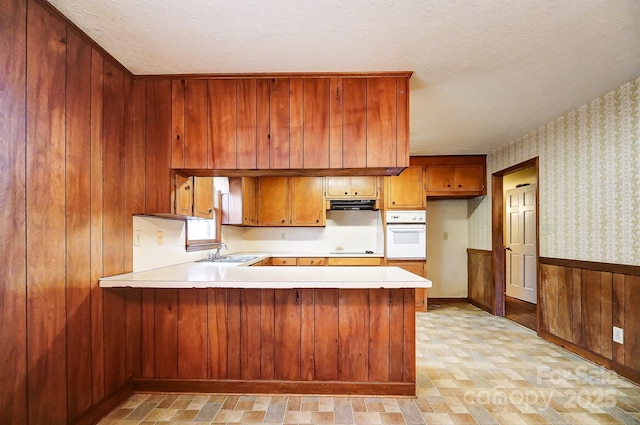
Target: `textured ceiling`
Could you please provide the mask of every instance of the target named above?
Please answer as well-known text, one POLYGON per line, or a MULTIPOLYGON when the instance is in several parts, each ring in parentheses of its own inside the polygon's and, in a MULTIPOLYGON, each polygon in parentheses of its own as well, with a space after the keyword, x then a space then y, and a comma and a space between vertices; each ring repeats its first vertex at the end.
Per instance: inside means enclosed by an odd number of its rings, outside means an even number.
POLYGON ((49 0, 52 4, 135 74, 297 72, 415 71, 411 80, 411 154, 416 155, 486 153, 607 92, 640 75, 640 0, 314 0, 244 0, 49 0))

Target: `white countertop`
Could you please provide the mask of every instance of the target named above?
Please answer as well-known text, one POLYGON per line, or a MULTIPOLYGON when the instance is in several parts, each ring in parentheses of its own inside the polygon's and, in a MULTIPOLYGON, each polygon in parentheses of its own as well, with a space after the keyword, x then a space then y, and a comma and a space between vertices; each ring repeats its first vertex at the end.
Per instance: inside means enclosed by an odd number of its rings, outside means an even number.
POLYGON ((100 287, 172 288, 250 288, 273 289, 312 288, 370 289, 381 288, 429 288, 433 285, 429 280, 397 267, 365 266, 320 266, 316 267, 294 266, 285 267, 275 266, 248 267, 236 264, 235 265, 204 262, 191 262, 156 269, 101 278, 100 287))

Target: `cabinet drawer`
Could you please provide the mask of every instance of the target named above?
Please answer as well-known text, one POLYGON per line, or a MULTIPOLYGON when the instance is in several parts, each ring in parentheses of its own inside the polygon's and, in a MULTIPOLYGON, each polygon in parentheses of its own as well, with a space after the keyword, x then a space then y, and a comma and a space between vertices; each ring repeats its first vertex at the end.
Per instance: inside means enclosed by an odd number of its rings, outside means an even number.
POLYGON ((297 263, 298 266, 323 266, 327 265, 326 258, 318 257, 301 257, 303 258, 298 258, 297 263))
POLYGON ((271 265, 276 266, 293 266, 297 265, 296 260, 296 258, 292 257, 272 257, 271 260, 271 265))
POLYGON ((381 266, 381 258, 377 257, 370 258, 358 257, 329 257, 328 260, 328 265, 331 266, 381 266))

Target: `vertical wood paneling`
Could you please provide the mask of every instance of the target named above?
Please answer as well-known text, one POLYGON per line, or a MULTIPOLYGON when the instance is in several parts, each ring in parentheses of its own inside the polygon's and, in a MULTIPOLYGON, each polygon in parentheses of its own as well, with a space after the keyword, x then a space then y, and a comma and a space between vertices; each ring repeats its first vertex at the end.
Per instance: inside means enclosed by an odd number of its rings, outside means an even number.
POLYGON ((348 144, 348 149, 343 148, 342 153, 343 157, 342 164, 342 168, 355 168, 367 166, 367 79, 349 78, 343 79, 343 141, 348 144))
POLYGON ((142 323, 141 338, 141 376, 144 378, 151 378, 155 376, 155 289, 142 290, 141 309, 141 319, 142 323))
POLYGON ((261 309, 260 313, 261 319, 261 333, 262 337, 261 344, 261 371, 260 375, 261 379, 275 379, 275 320, 274 316, 275 312, 275 291, 272 289, 263 289, 261 292, 261 309))
POLYGON ((60 362, 66 360, 65 253, 65 77, 66 27, 35 1, 30 1, 28 5, 27 60, 27 100, 28 110, 27 123, 26 170, 28 178, 26 182, 27 238, 26 253, 29 260, 27 264, 27 336, 28 394, 29 424, 67 423, 67 393, 66 366, 60 362))
POLYGON ((86 160, 91 157, 91 97, 91 47, 74 33, 69 32, 67 40, 66 107, 66 184, 65 191, 67 240, 66 241, 66 260, 67 280, 66 285, 67 315, 67 390, 71 396, 68 400, 68 417, 74 418, 88 409, 92 405, 91 392, 91 351, 86 348, 91 346, 91 308, 90 304, 91 282, 91 203, 87 201, 87 196, 91 191, 91 162, 86 160))
POLYGON ((368 334, 369 332, 369 380, 385 382, 389 380, 390 344, 390 313, 389 308, 390 294, 388 289, 376 289, 369 291, 370 307, 370 316, 368 334))
POLYGON ((304 111, 304 88, 305 80, 297 78, 291 78, 289 84, 290 84, 289 97, 289 108, 290 112, 289 117, 289 168, 303 168, 303 151, 304 111))
POLYGON ((27 424, 27 392, 26 289, 26 254, 25 167, 26 117, 25 113, 26 57, 26 2, 21 0, 0 2, 0 94, 0 169, 0 195, 3 201, 0 205, 0 229, 12 229, 0 238, 0 254, 3 260, 3 282, 0 286, 0 323, 5 324, 0 327, 0 364, 12 366, 0 368, 0 411, 8 422, 27 424))
POLYGON ((397 77, 397 140, 397 160, 396 165, 400 167, 403 166, 409 166, 410 161, 409 138, 410 125, 409 112, 409 78, 401 77, 397 77))
POLYGON ((289 121, 290 115, 290 83, 288 78, 274 78, 269 81, 269 149, 269 169, 285 169, 290 167, 289 157, 290 147, 289 121))
POLYGON ((227 327, 226 298, 227 290, 219 288, 215 289, 211 288, 207 290, 208 300, 208 335, 209 339, 208 343, 209 361, 209 377, 213 379, 225 379, 227 376, 227 336, 228 332, 227 327))
POLYGON ((171 185, 170 169, 171 157, 171 92, 171 82, 167 80, 151 80, 147 82, 146 113, 146 212, 170 213, 171 185))
POLYGON ((135 80, 125 77, 125 159, 125 173, 124 177, 125 195, 125 270, 130 272, 133 268, 133 231, 131 218, 134 213, 145 213, 145 110, 146 82, 142 80, 135 80))
POLYGON ((108 395, 118 390, 126 381, 126 290, 122 288, 111 288, 104 291, 104 315, 109 318, 105 323, 104 332, 104 373, 105 395, 108 395))
POLYGON ((624 297, 625 301, 624 306, 624 348, 625 352, 624 365, 636 371, 640 371, 640 308, 637 307, 640 305, 640 276, 625 275, 624 297))
POLYGON ((339 379, 349 381, 366 381, 368 377, 369 360, 368 356, 369 306, 369 290, 363 289, 344 289, 339 291, 339 379), (344 347, 351 347, 347 351, 344 347))
MULTIPOLYGON (((612 326, 616 326, 625 329, 625 310, 626 306, 625 293, 625 275, 621 274, 614 274, 612 281, 612 308, 613 312, 612 319, 612 326)), ((627 345, 614 343, 612 351, 614 361, 620 364, 625 364, 625 349, 627 345)))
POLYGON ((178 378, 178 290, 174 289, 155 289, 155 315, 154 319, 155 325, 155 330, 154 339, 155 377, 162 378, 178 378))
POLYGON ((601 314, 601 328, 600 333, 602 342, 600 354, 608 359, 612 359, 612 318, 613 314, 612 309, 612 273, 606 272, 601 272, 601 298, 600 302, 601 314))
MULTIPOLYGON (((602 293, 601 286, 601 275, 599 271, 586 270, 582 270, 582 320, 583 326, 582 331, 582 335, 584 347, 596 353, 601 353, 602 342, 601 325, 601 305, 600 305, 602 293)), ((551 333, 556 334, 556 332, 551 333)))
POLYGON ((241 363, 240 359, 241 351, 241 305, 242 295, 240 289, 232 288, 234 289, 227 289, 227 303, 226 307, 227 321, 227 379, 241 379, 241 363))
POLYGON ((239 169, 255 169, 257 165, 257 87, 255 79, 242 79, 237 81, 237 127, 236 164, 239 169))
POLYGON ((325 78, 305 79, 304 86, 304 168, 328 168, 330 164, 329 158, 330 140, 330 80, 325 78))
POLYGON ((259 289, 244 289, 242 293, 241 326, 241 332, 240 336, 241 342, 240 357, 242 379, 260 379, 261 338, 260 334, 261 328, 260 316, 261 292, 259 289))
POLYGON ((301 351, 300 338, 301 316, 300 290, 275 290, 275 379, 292 380, 296 380, 300 379, 300 355, 301 351))
POLYGON ((184 120, 185 116, 185 85, 184 80, 171 80, 171 108, 172 124, 171 147, 171 168, 185 168, 185 124, 184 120))
POLYGON ((404 357, 403 361, 404 371, 403 369, 404 382, 415 382, 416 375, 415 364, 415 312, 414 308, 415 304, 415 289, 403 289, 404 301, 404 319, 403 323, 404 329, 404 357))
POLYGON ((393 382, 402 382, 404 375, 404 357, 405 353, 404 340, 404 291, 400 289, 395 289, 390 291, 389 313, 389 355, 390 359, 389 374, 389 380, 393 382), (399 359, 403 359, 401 362, 399 359))
POLYGON ((315 347, 314 342, 315 320, 314 303, 315 305, 314 289, 300 289, 301 303, 301 325, 300 334, 301 346, 300 369, 300 380, 314 380, 315 347))
POLYGON ((91 207, 91 343, 93 383, 92 394, 94 404, 104 397, 104 324, 103 291, 99 286, 98 278, 104 276, 102 235, 103 237, 103 188, 102 184, 103 172, 102 154, 103 148, 102 126, 103 120, 103 58, 96 50, 92 50, 91 77, 91 193, 90 201, 91 207))
POLYGON ((557 292, 559 270, 557 266, 547 265, 543 265, 541 268, 540 288, 541 292, 541 301, 545 307, 540 321, 541 330, 545 330, 553 334, 557 334, 558 301, 557 292))
MULTIPOLYGON (((112 275, 125 272, 125 241, 124 186, 121 180, 125 174, 124 153, 124 74, 120 69, 109 62, 104 62, 103 120, 103 258, 105 275, 112 275)), ((104 291, 103 303, 104 314, 111 319, 104 324, 104 354, 105 394, 109 394, 120 388, 126 381, 125 332, 125 309, 126 299, 124 290, 104 291)))
MULTIPOLYGON (((240 155, 237 151, 237 132, 239 120, 242 120, 243 126, 242 130, 246 132, 246 127, 244 127, 246 118, 240 116, 238 105, 237 80, 212 79, 208 81, 209 119, 209 140, 213 153, 213 169, 235 169, 240 155)), ((253 115, 254 119, 254 142, 255 140, 255 103, 254 105, 253 115)), ((246 133, 245 132, 243 142, 246 147, 246 133)), ((247 96, 243 91, 242 95, 247 96)), ((246 97, 241 100, 246 101, 246 97)), ((243 107, 248 106, 243 103, 243 107)))
POLYGON ((270 147, 271 143, 269 115, 270 117, 270 80, 266 79, 258 79, 256 82, 256 106, 257 128, 257 169, 268 169, 270 165, 270 147))
POLYGON ((133 378, 140 377, 142 372, 142 327, 142 290, 139 288, 128 288, 125 292, 125 318, 126 322, 125 327, 125 376, 127 381, 133 378))
POLYGON ((572 268, 571 275, 572 273, 572 315, 571 319, 572 325, 572 342, 578 345, 582 345, 582 301, 581 290, 582 286, 581 279, 581 270, 577 268, 572 268))
POLYGON ((557 300, 557 325, 558 323, 557 335, 566 340, 570 341, 572 338, 572 312, 573 302, 572 298, 573 294, 572 270, 569 268, 560 268, 558 271, 557 292, 556 290, 557 300))
POLYGON ((330 145, 329 149, 330 153, 330 168, 343 168, 343 89, 342 78, 330 78, 330 119, 330 130, 330 145))
POLYGON ((207 289, 190 288, 179 291, 178 318, 178 377, 186 379, 206 379, 208 375, 207 335, 208 331, 207 310, 207 289))
POLYGON ((314 332, 315 338, 315 379, 322 380, 337 380, 338 376, 339 358, 338 360, 339 347, 338 343, 339 339, 338 319, 338 289, 315 289, 315 328, 314 332))
POLYGON ((397 138, 397 116, 396 101, 397 89, 396 78, 390 77, 388 78, 367 78, 367 85, 367 167, 380 167, 388 164, 397 162, 396 142, 397 138))
POLYGON ((184 85, 185 89, 184 94, 184 133, 185 155, 185 168, 204 169, 213 166, 213 162, 212 151, 208 144, 208 111, 207 80, 186 80, 184 85))

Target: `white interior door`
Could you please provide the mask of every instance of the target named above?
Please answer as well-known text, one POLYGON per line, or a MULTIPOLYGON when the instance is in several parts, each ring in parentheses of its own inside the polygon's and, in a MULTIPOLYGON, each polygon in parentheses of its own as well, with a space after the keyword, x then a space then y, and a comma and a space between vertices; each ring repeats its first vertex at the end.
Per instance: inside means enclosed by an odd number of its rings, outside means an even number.
POLYGON ((535 185, 528 185, 506 191, 506 228, 505 237, 506 243, 505 247, 506 273, 506 295, 515 298, 535 304, 537 302, 536 255, 536 194, 535 185))

